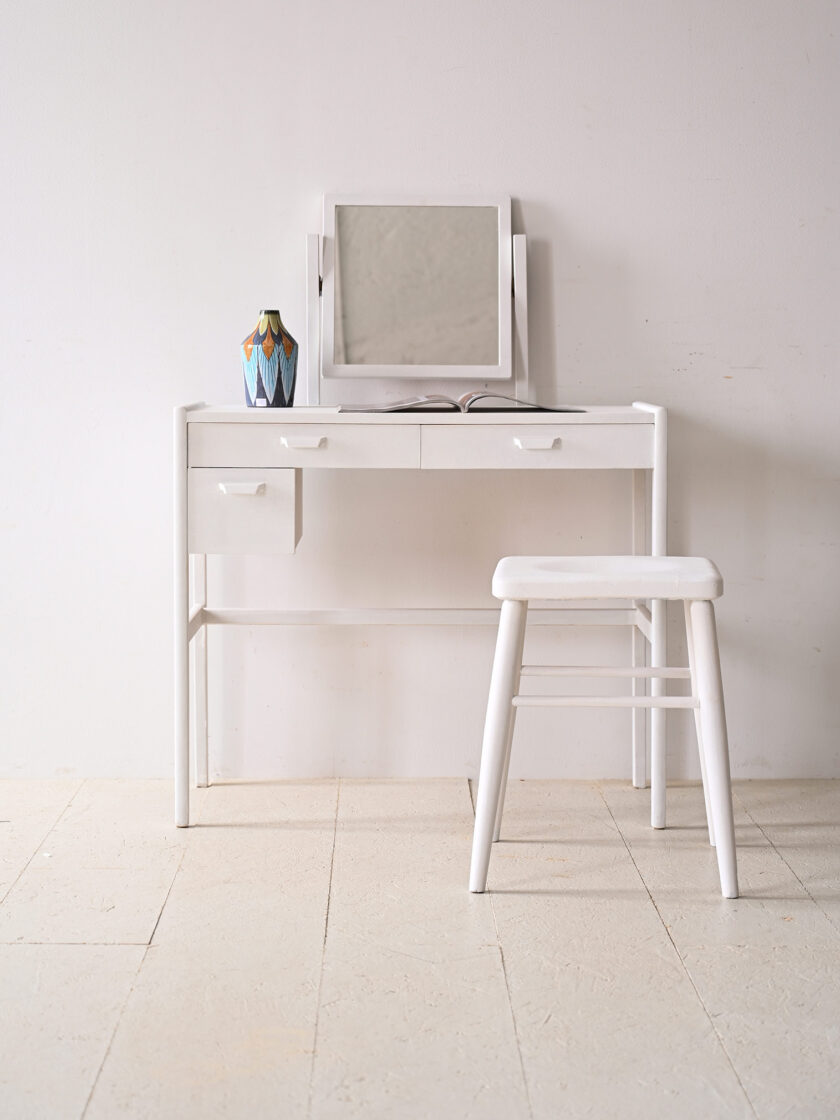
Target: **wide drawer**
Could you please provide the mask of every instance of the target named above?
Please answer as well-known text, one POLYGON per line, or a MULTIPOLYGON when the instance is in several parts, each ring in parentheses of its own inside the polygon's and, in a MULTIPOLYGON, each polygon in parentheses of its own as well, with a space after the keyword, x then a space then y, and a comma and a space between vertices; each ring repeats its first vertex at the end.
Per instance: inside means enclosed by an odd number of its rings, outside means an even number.
POLYGON ((301 471, 293 469, 230 469, 190 468, 188 472, 188 548, 191 553, 252 554, 293 553, 301 535, 301 471))
POLYGON ((558 425, 480 425, 458 428, 433 425, 424 426, 422 434, 421 464, 428 469, 600 469, 650 468, 653 464, 653 425, 628 424, 558 425))
POLYGON ((188 461, 190 467, 303 467, 416 468, 420 467, 420 446, 419 427, 411 425, 398 426, 339 424, 279 424, 194 423, 188 425, 188 461))

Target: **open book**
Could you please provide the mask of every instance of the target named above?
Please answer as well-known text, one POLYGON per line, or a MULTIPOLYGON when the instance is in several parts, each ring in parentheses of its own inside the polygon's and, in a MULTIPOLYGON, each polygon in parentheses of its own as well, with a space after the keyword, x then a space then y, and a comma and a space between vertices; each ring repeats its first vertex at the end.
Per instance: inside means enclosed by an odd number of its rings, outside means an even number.
POLYGON ((456 399, 441 395, 429 395, 416 397, 378 406, 342 407, 341 412, 368 412, 379 413, 403 411, 424 411, 456 410, 465 413, 470 412, 479 401, 507 402, 503 405, 493 405, 485 406, 486 411, 516 411, 521 410, 555 412, 567 412, 579 410, 564 408, 550 408, 489 391, 469 392, 456 399))

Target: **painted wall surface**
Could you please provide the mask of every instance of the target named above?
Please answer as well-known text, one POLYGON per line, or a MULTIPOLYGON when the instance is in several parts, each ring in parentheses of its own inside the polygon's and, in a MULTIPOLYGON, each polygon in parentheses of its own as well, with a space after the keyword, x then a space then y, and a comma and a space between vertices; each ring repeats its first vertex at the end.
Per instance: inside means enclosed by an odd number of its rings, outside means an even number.
MULTIPOLYGON (((304 335, 304 233, 318 230, 324 191, 513 195, 515 231, 529 235, 530 326, 535 390, 546 403, 660 402, 670 409, 671 551, 713 556, 727 579, 719 616, 735 776, 840 775, 840 578, 840 382, 838 378, 839 6, 831 0, 611 0, 388 2, 195 3, 7 0, 0 11, 0 106, 4 171, 0 181, 0 528, 0 771, 8 775, 165 775, 171 756, 171 410, 177 403, 242 401, 238 346, 263 306, 277 307, 298 339, 304 335)), ((491 631, 365 629, 211 634, 211 750, 216 774, 474 774, 493 639, 491 631)), ((618 551, 625 547, 627 481, 611 474, 536 479, 527 493, 516 476, 343 473, 306 478, 304 540, 295 559, 212 563, 210 593, 237 604, 485 604, 494 560, 504 551, 618 551)), ((623 777, 630 771, 626 713, 531 713, 521 716, 515 774, 623 777)), ((685 713, 673 713, 671 773, 696 775, 685 713)), ((627 642, 584 634, 574 654, 567 634, 560 650, 576 660, 624 654, 627 642)))

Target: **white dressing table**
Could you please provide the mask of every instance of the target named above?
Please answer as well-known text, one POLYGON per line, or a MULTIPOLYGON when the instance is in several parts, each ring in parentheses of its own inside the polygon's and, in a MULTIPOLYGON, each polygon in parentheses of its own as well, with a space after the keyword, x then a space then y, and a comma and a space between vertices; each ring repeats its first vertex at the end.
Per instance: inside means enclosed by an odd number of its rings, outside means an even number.
MULTIPOLYGON (((666 553, 666 415, 661 407, 639 403, 630 406, 596 407, 569 413, 344 413, 313 408, 263 409, 193 405, 174 410, 175 720, 176 825, 189 825, 190 733, 192 722, 196 784, 208 783, 206 632, 211 625, 259 625, 452 623, 497 625, 496 609, 317 610, 285 611, 235 608, 206 602, 206 554, 272 554, 293 552, 305 526, 303 477, 308 470, 372 469, 521 471, 622 469, 632 472, 632 552, 659 554, 666 553)), ((544 611, 542 621, 632 626, 633 665, 644 665, 649 645, 650 665, 665 665, 665 604, 630 603, 625 606, 544 611)), ((634 786, 646 785, 646 723, 644 709, 632 711, 634 786)), ((650 718, 651 766, 665 776, 664 712, 655 709, 650 718)), ((643 679, 633 683, 642 693, 647 682, 643 679)), ((655 692, 663 683, 654 679, 649 687, 655 692)), ((652 807, 655 826, 660 808, 652 807)), ((664 825, 664 803, 658 826, 664 825)))

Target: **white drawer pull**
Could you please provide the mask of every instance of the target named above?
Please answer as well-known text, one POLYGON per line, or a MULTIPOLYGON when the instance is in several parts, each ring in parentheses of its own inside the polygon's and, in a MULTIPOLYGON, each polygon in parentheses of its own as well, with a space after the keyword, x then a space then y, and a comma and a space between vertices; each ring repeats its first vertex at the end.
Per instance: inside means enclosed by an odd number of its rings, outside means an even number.
POLYGON ((245 482, 223 481, 218 483, 219 490, 225 495, 236 496, 253 496, 260 495, 265 493, 266 483, 262 481, 245 482))
POLYGON ((514 445, 521 450, 550 450, 560 446, 560 437, 554 437, 547 435, 534 435, 532 436, 526 436, 514 437, 514 445))
POLYGON ((288 449, 299 450, 303 450, 318 449, 327 445, 327 436, 290 435, 285 436, 281 436, 281 444, 288 449))

